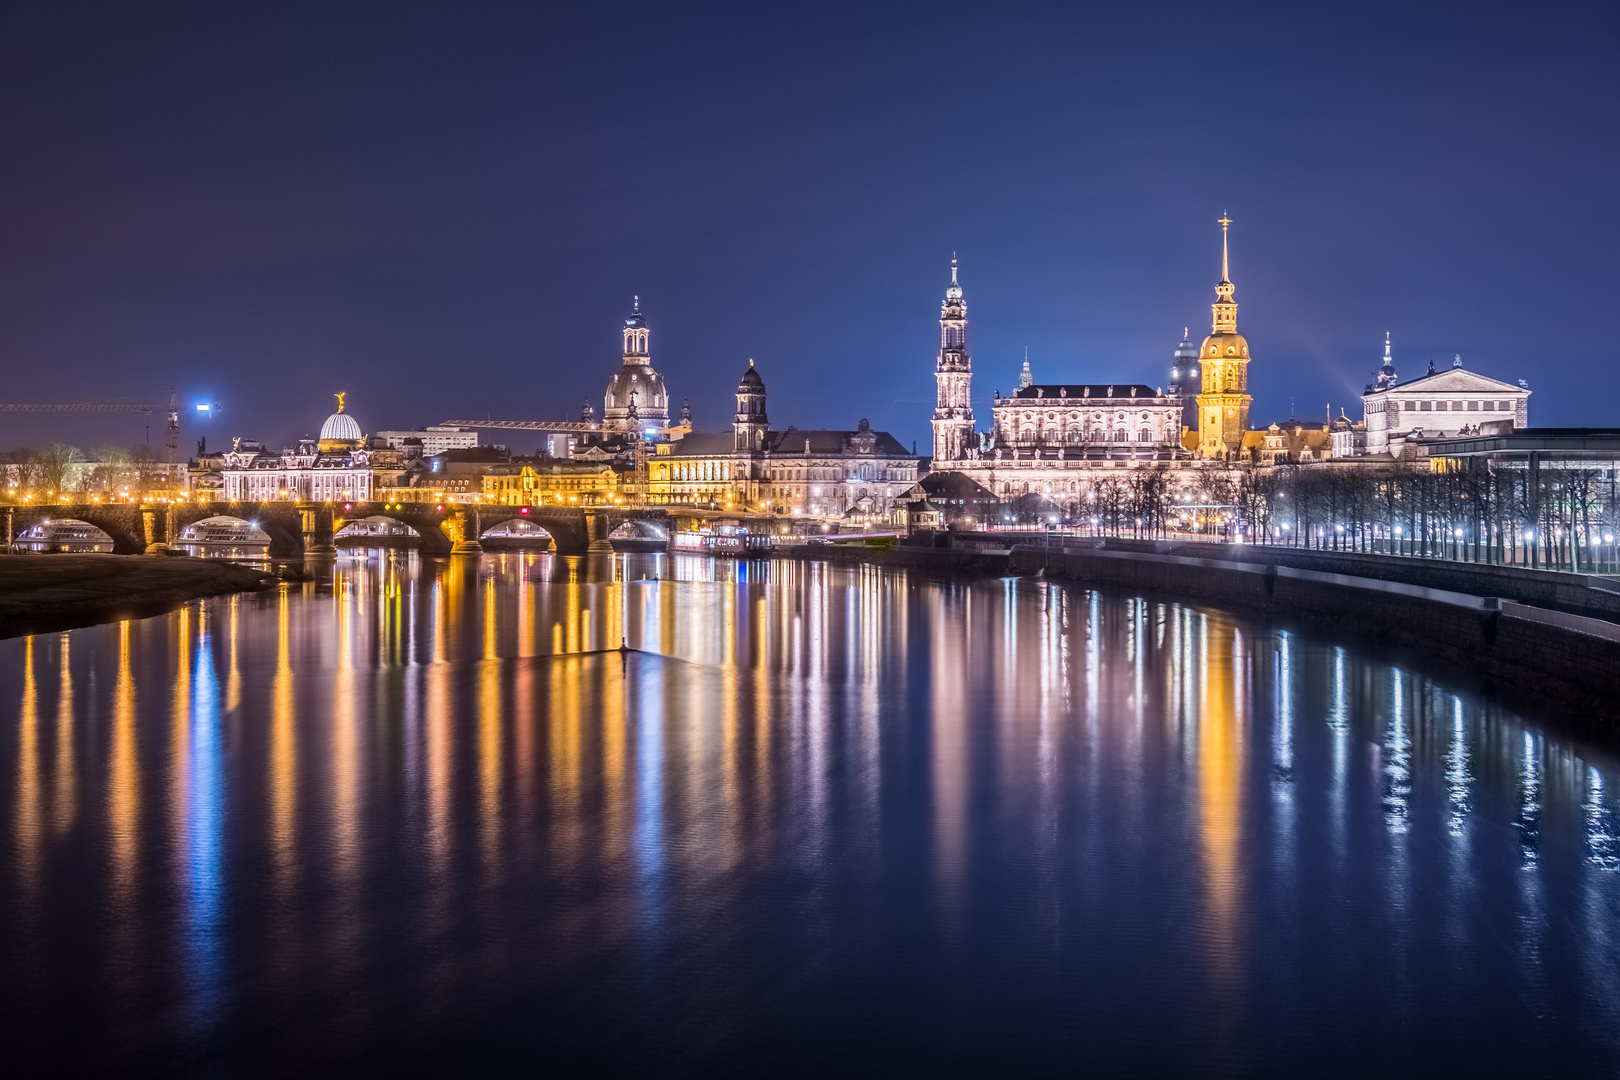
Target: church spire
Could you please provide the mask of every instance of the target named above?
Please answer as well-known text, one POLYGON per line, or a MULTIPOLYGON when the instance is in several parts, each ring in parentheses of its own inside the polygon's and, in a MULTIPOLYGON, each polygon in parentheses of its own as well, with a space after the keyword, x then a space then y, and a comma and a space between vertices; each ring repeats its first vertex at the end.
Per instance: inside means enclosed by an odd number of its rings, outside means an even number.
POLYGON ((1395 384, 1397 377, 1393 362, 1391 338, 1390 332, 1386 331, 1386 339, 1382 364, 1374 384, 1377 389, 1386 389, 1395 384))
POLYGON ((966 346, 967 316, 963 292, 958 276, 958 259, 953 251, 951 262, 951 277, 940 312, 941 348, 936 364, 937 401, 932 424, 934 436, 933 457, 943 467, 949 462, 967 459, 974 440, 974 426, 971 405, 971 363, 966 346))
POLYGON ((1236 334, 1236 305, 1233 299, 1235 288, 1230 279, 1229 268, 1229 227, 1233 220, 1224 215, 1219 221, 1223 229, 1222 258, 1222 276, 1216 286, 1217 302, 1212 306, 1213 318, 1212 334, 1236 334))
POLYGON ((1223 227, 1223 243, 1222 282, 1229 282, 1228 233, 1232 220, 1223 214, 1223 218, 1218 220, 1223 227))

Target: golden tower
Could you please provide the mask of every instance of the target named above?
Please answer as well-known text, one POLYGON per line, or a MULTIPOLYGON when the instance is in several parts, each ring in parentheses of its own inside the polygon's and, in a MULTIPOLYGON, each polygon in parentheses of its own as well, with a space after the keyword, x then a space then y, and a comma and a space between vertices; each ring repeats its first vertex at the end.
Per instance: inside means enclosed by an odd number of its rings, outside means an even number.
POLYGON ((1219 223, 1223 226, 1222 276, 1216 286, 1217 300, 1212 306, 1213 318, 1212 334, 1203 341, 1199 355, 1202 372, 1202 390, 1197 396, 1199 424, 1199 454, 1207 458, 1235 459, 1240 455, 1251 399, 1247 392, 1247 367, 1250 357, 1246 340, 1236 329, 1236 304, 1233 299, 1234 286, 1230 280, 1227 237, 1231 219, 1223 216, 1219 223))

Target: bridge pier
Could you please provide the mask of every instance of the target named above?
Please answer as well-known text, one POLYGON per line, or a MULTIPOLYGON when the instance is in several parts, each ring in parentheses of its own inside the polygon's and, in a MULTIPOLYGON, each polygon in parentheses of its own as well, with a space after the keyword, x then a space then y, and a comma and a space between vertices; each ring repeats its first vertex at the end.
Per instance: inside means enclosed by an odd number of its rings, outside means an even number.
POLYGON ((584 509, 583 514, 586 534, 589 539, 587 555, 610 555, 614 553, 609 537, 610 530, 606 516, 591 509, 584 509))
POLYGON ((334 539, 334 513, 330 506, 317 503, 299 503, 297 507, 302 529, 303 551, 305 558, 335 558, 337 551, 334 539))
POLYGON ((159 556, 167 554, 169 547, 170 528, 172 515, 167 508, 161 510, 156 507, 142 506, 140 512, 145 554, 159 556))
POLYGON ((478 538, 482 532, 480 525, 480 517, 476 508, 471 513, 471 527, 469 531, 469 512, 465 510, 456 510, 446 515, 445 521, 453 538, 451 554, 480 554, 484 550, 478 538))

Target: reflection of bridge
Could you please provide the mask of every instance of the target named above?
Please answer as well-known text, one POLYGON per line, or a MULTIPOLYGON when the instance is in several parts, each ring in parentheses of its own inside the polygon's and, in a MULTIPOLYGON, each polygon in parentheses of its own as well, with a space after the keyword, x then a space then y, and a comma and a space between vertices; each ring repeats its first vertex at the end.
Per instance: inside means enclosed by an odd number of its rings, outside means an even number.
MULTIPOLYGON (((270 536, 270 556, 327 555, 335 553, 333 535, 346 521, 331 504, 271 501, 227 503, 28 505, 6 507, 9 538, 44 520, 77 519, 98 527, 112 539, 115 553, 163 552, 188 524, 210 517, 231 516, 250 522, 270 536)), ((407 525, 421 537, 424 552, 432 555, 481 551, 478 538, 487 530, 508 520, 526 520, 544 529, 551 535, 555 552, 566 556, 611 551, 609 535, 631 521, 653 523, 668 528, 668 514, 658 508, 584 508, 446 504, 442 510, 431 504, 411 504, 383 510, 378 504, 356 504, 351 517, 384 517, 407 525)))

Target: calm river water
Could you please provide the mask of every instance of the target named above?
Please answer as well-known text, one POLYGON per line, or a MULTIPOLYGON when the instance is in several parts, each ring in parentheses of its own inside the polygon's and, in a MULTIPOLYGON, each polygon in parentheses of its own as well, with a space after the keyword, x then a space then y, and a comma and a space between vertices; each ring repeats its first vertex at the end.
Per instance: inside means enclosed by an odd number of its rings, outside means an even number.
POLYGON ((1620 767, 1560 719, 1516 715, 1462 676, 1411 657, 1209 609, 1022 579, 946 579, 871 568, 635 556, 589 565, 520 554, 434 563, 400 553, 344 555, 330 583, 195 603, 168 616, 0 643, 3 886, 0 890, 0 1029, 11 1062, 224 1074, 498 1067, 543 1073, 1330 1074, 1613 1073, 1620 1059, 1620 767))

